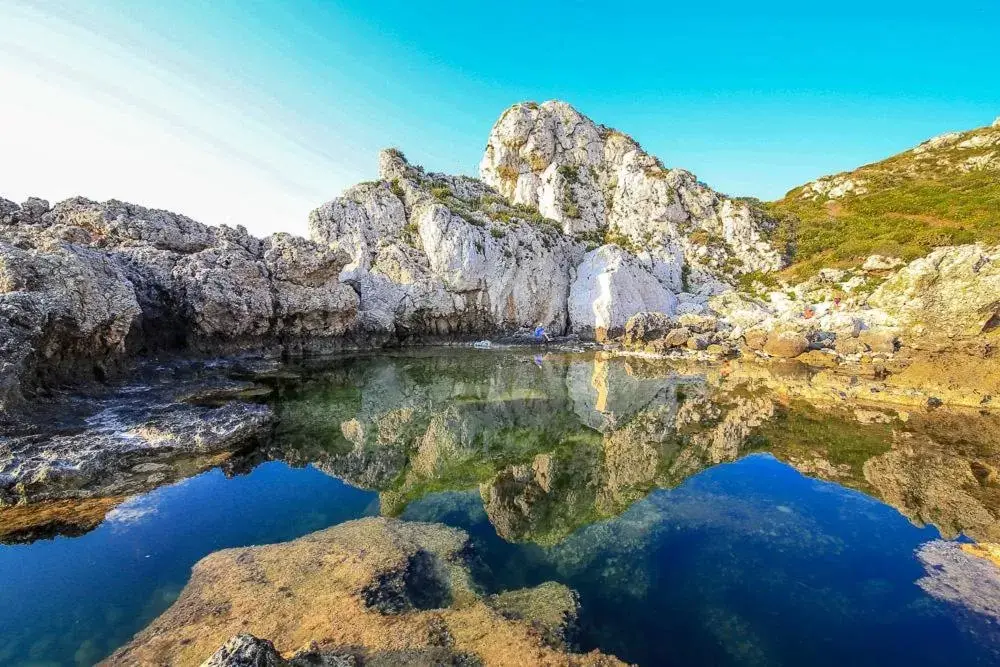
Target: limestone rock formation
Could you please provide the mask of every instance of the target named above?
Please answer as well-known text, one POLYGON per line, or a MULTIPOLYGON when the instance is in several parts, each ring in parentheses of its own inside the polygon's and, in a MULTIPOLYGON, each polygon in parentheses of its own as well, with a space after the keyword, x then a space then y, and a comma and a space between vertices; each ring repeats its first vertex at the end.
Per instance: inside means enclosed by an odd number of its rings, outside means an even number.
POLYGON ((99 203, 76 197, 50 207, 47 202, 33 198, 20 207, 3 199, 0 232, 0 407, 16 404, 24 392, 61 381, 105 377, 129 352, 188 347, 200 350, 227 350, 278 344, 288 347, 336 345, 355 323, 358 298, 352 288, 339 282, 339 274, 349 257, 283 233, 260 240, 250 236, 244 228, 210 227, 183 216, 115 201, 99 203))
POLYGON ((629 317, 640 312, 656 312, 673 316, 678 299, 672 293, 631 255, 616 245, 605 245, 587 254, 576 269, 577 275, 571 286, 568 305, 570 321, 575 332, 587 334, 601 340, 610 335, 620 335, 629 317))
POLYGON ((626 134, 597 124, 564 102, 550 101, 540 105, 532 103, 517 104, 506 110, 493 127, 480 168, 481 178, 515 203, 532 206, 561 224, 565 233, 619 239, 647 264, 653 274, 673 291, 694 291, 706 293, 718 292, 737 274, 756 270, 769 271, 782 267, 783 257, 767 240, 776 223, 750 204, 719 195, 683 169, 669 169, 626 134))
MULTIPOLYGON (((234 451, 259 436, 271 422, 273 416, 270 407, 236 401, 216 408, 183 404, 154 405, 120 422, 112 415, 104 425, 94 418, 91 428, 78 432, 30 435, 0 439, 0 507, 20 503, 127 494, 146 489, 167 481, 170 468, 162 463, 180 456, 203 456, 234 451)), ((219 459, 208 458, 206 467, 219 463, 219 459)))
POLYGON ((380 181, 351 188, 341 197, 323 205, 310 215, 310 235, 315 241, 345 250, 353 257, 342 277, 360 292, 362 319, 395 335, 471 335, 542 325, 559 334, 567 327, 566 301, 573 268, 583 253, 583 244, 565 235, 531 208, 510 206, 497 192, 475 179, 430 173, 408 163, 399 151, 387 150, 380 155, 380 181))
POLYGON ((618 665, 623 663, 595 651, 585 655, 570 653, 558 642, 562 626, 576 615, 576 597, 557 583, 493 599, 481 597, 470 578, 468 536, 462 531, 441 525, 376 518, 347 522, 284 544, 219 551, 196 564, 190 581, 174 605, 104 663, 110 665, 199 665, 238 633, 254 636, 230 641, 225 654, 250 653, 275 661, 275 653, 289 656, 303 648, 314 655, 358 655, 360 665, 377 656, 395 657, 398 664, 455 664, 450 658, 464 656, 463 664, 618 665), (425 660, 429 653, 438 655, 436 660, 425 660))

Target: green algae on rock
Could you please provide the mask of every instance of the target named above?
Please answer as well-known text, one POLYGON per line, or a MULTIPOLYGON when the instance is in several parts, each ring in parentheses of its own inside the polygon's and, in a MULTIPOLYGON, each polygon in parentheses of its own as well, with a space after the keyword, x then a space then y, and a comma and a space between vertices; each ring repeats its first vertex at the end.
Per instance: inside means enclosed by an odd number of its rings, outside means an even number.
POLYGON ((104 663, 108 665, 172 664, 180 666, 201 664, 232 637, 245 632, 271 643, 282 656, 311 648, 336 654, 339 648, 360 650, 363 655, 445 648, 488 665, 618 665, 618 659, 598 653, 574 654, 565 651, 565 631, 577 612, 575 596, 558 583, 488 599, 479 593, 468 569, 468 536, 462 531, 441 525, 371 517, 349 522, 282 544, 220 551, 200 561, 177 603, 104 663))

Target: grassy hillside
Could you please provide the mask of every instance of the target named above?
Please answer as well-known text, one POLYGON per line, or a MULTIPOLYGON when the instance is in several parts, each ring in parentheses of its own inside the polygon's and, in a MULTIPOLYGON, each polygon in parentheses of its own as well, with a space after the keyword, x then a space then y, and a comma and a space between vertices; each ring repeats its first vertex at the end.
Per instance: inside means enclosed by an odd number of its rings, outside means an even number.
POLYGON ((850 266, 872 254, 884 254, 910 260, 926 254, 935 247, 980 241, 1000 243, 1000 121, 991 126, 938 136, 913 149, 856 170, 822 178, 792 190, 782 199, 765 206, 782 220, 783 235, 793 241, 792 275, 805 276, 824 266, 850 266))

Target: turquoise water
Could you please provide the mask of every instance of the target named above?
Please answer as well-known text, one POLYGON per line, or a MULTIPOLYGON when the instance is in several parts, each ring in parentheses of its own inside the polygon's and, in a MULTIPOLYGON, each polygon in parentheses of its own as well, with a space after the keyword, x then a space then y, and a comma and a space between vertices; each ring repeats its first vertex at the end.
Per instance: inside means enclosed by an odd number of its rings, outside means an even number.
POLYGON ((91 664, 121 645, 174 601, 198 558, 220 548, 287 540, 353 518, 384 513, 410 520, 437 521, 467 529, 479 556, 475 575, 489 592, 560 580, 580 592, 582 608, 577 644, 645 665, 910 665, 999 664, 1000 622, 989 603, 967 597, 921 550, 947 536, 964 540, 990 534, 991 495, 961 488, 968 512, 934 516, 943 527, 920 525, 906 515, 934 515, 936 505, 917 502, 949 478, 930 464, 915 475, 876 475, 897 460, 899 434, 906 432, 911 453, 916 422, 864 425, 842 415, 771 400, 765 390, 704 373, 601 360, 588 356, 445 352, 347 359, 266 378, 280 422, 273 435, 248 457, 247 473, 228 477, 218 468, 128 499, 86 534, 0 546, 0 664, 91 664), (901 478, 914 484, 898 494, 901 478))

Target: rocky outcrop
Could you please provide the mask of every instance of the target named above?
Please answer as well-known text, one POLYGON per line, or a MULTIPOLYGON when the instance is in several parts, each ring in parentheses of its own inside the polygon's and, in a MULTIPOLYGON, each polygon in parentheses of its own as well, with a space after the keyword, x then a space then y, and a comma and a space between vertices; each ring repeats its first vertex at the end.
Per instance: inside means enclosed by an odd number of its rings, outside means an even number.
POLYGON ((517 104, 505 111, 492 129, 480 169, 481 178, 515 203, 536 207, 544 215, 558 222, 565 233, 616 239, 633 251, 663 284, 673 291, 717 292, 737 274, 756 270, 769 271, 782 267, 782 255, 766 240, 776 224, 753 205, 717 194, 684 169, 667 169, 658 159, 644 152, 636 141, 621 132, 597 124, 564 102, 553 102, 517 104))
POLYGON ((868 300, 870 304, 887 312, 905 331, 906 338, 927 345, 950 345, 954 340, 969 339, 1000 328, 1000 247, 986 247, 977 244, 936 250, 926 257, 914 261, 899 270, 878 287, 868 300))
POLYGON ((583 253, 583 244, 560 233, 553 223, 529 208, 511 206, 491 188, 474 179, 430 173, 408 163, 400 152, 387 149, 380 157, 380 181, 354 187, 310 215, 310 235, 315 241, 345 250, 353 258, 341 277, 360 291, 362 320, 395 336, 427 336, 480 335, 542 324, 555 334, 567 330, 567 302, 572 270, 583 253))
POLYGON ((462 531, 437 524, 371 518, 348 522, 284 544, 219 551, 200 561, 176 603, 103 664, 112 665, 198 665, 210 658, 215 664, 229 665, 242 656, 258 656, 281 666, 283 654, 291 657, 291 664, 302 664, 306 654, 334 658, 355 656, 356 664, 454 664, 618 665, 622 662, 595 651, 588 654, 569 654, 561 640, 568 620, 572 622, 578 610, 575 596, 562 585, 552 584, 492 598, 481 597, 470 576, 468 536, 462 531), (375 658, 396 658, 378 662, 375 658))
POLYGON ((408 163, 398 149, 381 152, 379 182, 360 184, 313 212, 309 221, 312 240, 344 250, 353 258, 342 277, 360 292, 362 318, 371 328, 397 336, 452 335, 504 331, 542 324, 555 334, 568 330, 590 335, 622 327, 629 316, 643 310, 672 314, 679 300, 700 309, 706 295, 725 290, 741 272, 778 269, 783 260, 766 238, 774 223, 752 205, 720 196, 682 170, 667 170, 623 134, 598 126, 562 102, 548 102, 542 105, 517 105, 506 111, 493 129, 481 167, 482 180, 431 173, 408 163))
POLYGON ((289 349, 336 347, 355 324, 358 299, 352 288, 339 282, 339 272, 350 259, 330 249, 281 233, 259 241, 242 228, 210 227, 179 215, 115 201, 99 203, 76 197, 53 206, 34 198, 20 207, 4 200, 0 233, 0 407, 15 406, 26 391, 68 380, 103 379, 129 354, 167 348, 220 351, 277 345, 289 349))
POLYGON ((658 337, 627 341, 625 346, 650 354, 795 358, 814 367, 870 362, 884 373, 901 344, 936 349, 970 343, 982 357, 996 346, 987 339, 998 325, 998 249, 979 246, 945 247, 900 269, 892 257, 870 256, 860 270, 827 269, 794 286, 765 275, 784 265, 780 251, 770 240, 778 225, 756 204, 719 195, 681 169, 668 169, 625 134, 594 123, 565 103, 518 104, 505 111, 492 129, 478 179, 426 172, 393 148, 379 154, 379 180, 354 186, 310 214, 309 241, 280 233, 258 240, 241 228, 209 227, 180 215, 114 201, 99 203, 77 198, 52 206, 34 198, 19 206, 0 199, 0 407, 6 420, 25 394, 68 380, 107 377, 132 355, 167 349, 223 353, 263 349, 295 354, 359 346, 476 339, 521 334, 542 324, 550 335, 569 333, 605 341, 622 335, 630 318, 643 312, 677 322, 658 337))
POLYGON ((95 420, 91 428, 77 433, 33 435, 0 439, 0 507, 21 503, 128 494, 154 487, 175 478, 172 468, 164 463, 179 457, 205 457, 204 468, 221 462, 209 455, 232 452, 247 445, 265 432, 272 419, 270 407, 240 402, 234 402, 214 408, 182 404, 154 406, 122 422, 112 417, 103 426, 95 420))

